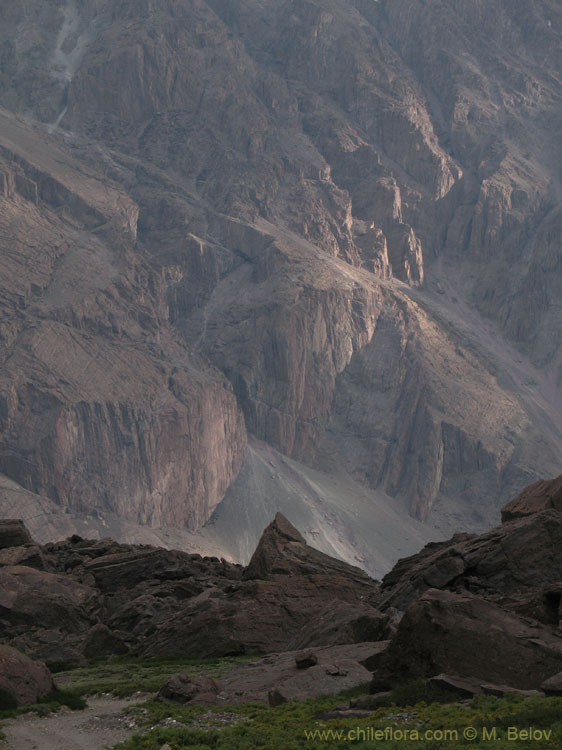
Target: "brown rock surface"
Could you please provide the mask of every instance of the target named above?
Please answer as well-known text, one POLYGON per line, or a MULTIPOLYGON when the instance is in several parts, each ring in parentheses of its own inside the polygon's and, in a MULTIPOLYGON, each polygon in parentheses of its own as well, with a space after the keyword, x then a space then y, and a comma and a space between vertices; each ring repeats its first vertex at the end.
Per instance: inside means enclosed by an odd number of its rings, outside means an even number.
POLYGON ((521 493, 506 504, 502 509, 502 522, 507 522, 518 518, 537 513, 543 510, 552 509, 562 512, 562 475, 555 479, 549 480, 542 480, 528 486, 521 493))
POLYGON ((81 584, 67 576, 50 573, 23 566, 7 566, 0 569, 0 636, 3 640, 36 628, 55 628, 67 633, 87 630, 90 624, 98 593, 91 588, 81 584))
POLYGON ((548 695, 562 695, 562 672, 560 672, 545 680, 541 685, 541 689, 548 695))
POLYGON ((377 649, 378 643, 357 643, 323 648, 315 648, 313 652, 317 661, 315 665, 303 671, 298 669, 296 660, 301 652, 292 651, 276 654, 271 654, 261 659, 238 668, 221 679, 222 687, 220 701, 229 704, 257 701, 269 703, 269 697, 274 691, 280 703, 291 698, 304 698, 333 693, 369 681, 370 672, 360 664, 370 657, 377 649))
POLYGON ((416 677, 431 677, 443 672, 480 682, 505 683, 513 687, 523 689, 538 689, 547 677, 553 674, 562 663, 562 637, 550 629, 514 615, 489 602, 469 594, 460 595, 431 589, 418 599, 406 612, 374 678, 373 689, 378 690, 380 686, 416 677))
MULTIPOLYGON (((429 544, 418 554, 400 561, 382 581, 383 607, 393 606, 402 610, 429 588, 439 588, 462 591, 467 590, 480 594, 508 598, 512 594, 536 596, 538 590, 548 584, 558 584, 562 579, 562 514, 554 510, 545 510, 500 526, 485 534, 478 536, 462 534, 454 536, 449 542, 429 544)), ((540 601, 544 595, 542 619, 547 616, 552 623, 554 616, 553 607, 558 611, 560 598, 555 587, 551 591, 551 604, 547 602, 549 589, 539 594, 540 601)), ((526 600, 519 600, 519 606, 526 606, 526 600)), ((534 609, 540 609, 538 600, 534 609)))
POLYGON ((277 513, 273 522, 265 529, 257 547, 248 565, 242 575, 243 580, 274 580, 279 576, 343 576, 362 585, 372 586, 372 580, 359 568, 355 568, 318 551, 308 545, 300 533, 281 513, 277 513))
POLYGON ((53 679, 45 664, 31 660, 29 657, 6 645, 0 645, 0 687, 14 695, 20 705, 25 705, 35 703, 54 689, 53 679))

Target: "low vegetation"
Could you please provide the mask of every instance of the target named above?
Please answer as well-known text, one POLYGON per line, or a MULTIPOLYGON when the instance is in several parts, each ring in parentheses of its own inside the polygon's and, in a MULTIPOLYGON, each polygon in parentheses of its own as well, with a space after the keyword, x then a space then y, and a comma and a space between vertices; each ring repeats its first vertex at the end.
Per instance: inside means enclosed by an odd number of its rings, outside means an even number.
POLYGON ((72 710, 81 710, 87 707, 87 702, 83 698, 75 693, 65 690, 60 690, 56 689, 52 691, 37 703, 23 706, 18 706, 17 701, 13 695, 8 691, 0 689, 0 720, 14 717, 25 713, 34 712, 40 715, 45 715, 57 711, 64 706, 68 707, 72 710))
POLYGON ((478 750, 529 750, 546 750, 562 746, 562 698, 537 698, 478 696, 469 701, 450 701, 452 696, 441 693, 434 701, 416 700, 418 689, 427 697, 426 688, 419 683, 410 683, 397 689, 389 701, 390 705, 376 707, 367 718, 330 719, 323 716, 365 690, 358 689, 336 696, 289 703, 272 709, 262 704, 248 704, 236 707, 177 706, 149 700, 137 708, 138 716, 147 726, 147 730, 116 746, 114 750, 160 750, 166 743, 173 750, 296 750, 321 750, 354 746, 384 750, 406 750, 410 747, 422 747, 426 750, 453 750, 464 747, 478 750), (388 738, 374 738, 377 729, 394 733, 388 738), (526 734, 531 727, 542 734, 530 740, 526 734), (419 739, 412 738, 412 732, 418 732, 419 739), (432 739, 426 739, 430 732, 432 739))
POLYGON ((180 659, 137 659, 129 657, 121 657, 108 661, 94 663, 89 666, 59 673, 56 677, 57 683, 68 691, 81 696, 109 693, 117 697, 129 697, 137 692, 146 693, 156 692, 171 677, 184 671, 194 675, 204 675, 219 677, 231 671, 240 665, 256 658, 255 656, 238 656, 215 659, 196 660, 192 658, 180 659))

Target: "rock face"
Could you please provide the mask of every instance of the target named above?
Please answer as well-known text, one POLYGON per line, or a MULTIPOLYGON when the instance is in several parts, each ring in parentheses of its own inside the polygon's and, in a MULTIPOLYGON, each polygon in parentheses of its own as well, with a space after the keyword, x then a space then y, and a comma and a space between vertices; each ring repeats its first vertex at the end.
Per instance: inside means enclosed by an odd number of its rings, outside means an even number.
POLYGON ((489 602, 469 594, 462 595, 431 589, 425 593, 407 610, 389 647, 384 655, 380 670, 375 676, 373 690, 378 690, 381 686, 411 678, 433 676, 442 672, 489 682, 504 682, 515 688, 538 689, 546 678, 559 671, 562 664, 562 639, 547 628, 528 623, 489 602))
POLYGON ((68 649, 90 658, 130 652, 146 656, 218 656, 379 640, 389 632, 389 618, 376 609, 380 586, 360 570, 309 548, 288 520, 279 514, 265 531, 251 565, 245 569, 217 559, 168 550, 120 545, 111 540, 93 542, 76 537, 40 548, 47 568, 41 571, 23 566, 4 566, 0 572, 0 638, 30 653, 45 653, 54 664, 69 658, 68 649))
POLYGON ((561 297, 559 140, 562 89, 559 82, 561 13, 549 0, 455 3, 451 8, 441 0, 337 0, 294 2, 183 0, 51 2, 22 0, 16 12, 0 9, 0 472, 26 491, 82 518, 93 511, 150 526, 202 527, 235 481, 246 451, 248 434, 324 473, 350 477, 387 495, 387 504, 442 528, 488 529, 503 503, 529 481, 559 470, 560 420, 559 308, 553 301, 561 297))
POLYGON ((16 650, 6 645, 0 645, 0 687, 10 692, 17 700, 18 704, 23 705, 36 703, 39 699, 44 697, 55 688, 50 672, 43 663, 34 661, 16 650))
POLYGON ((518 518, 534 514, 542 510, 553 509, 562 512, 562 475, 552 480, 541 480, 527 487, 515 498, 505 505, 502 511, 502 523, 518 518))
POLYGON ((400 561, 381 583, 385 605, 403 609, 429 588, 440 588, 461 591, 470 591, 487 596, 494 595, 508 599, 510 595, 529 594, 538 590, 551 591, 554 598, 562 573, 562 513, 552 510, 545 510, 505 524, 481 536, 457 535, 448 542, 429 544, 417 555, 400 561))

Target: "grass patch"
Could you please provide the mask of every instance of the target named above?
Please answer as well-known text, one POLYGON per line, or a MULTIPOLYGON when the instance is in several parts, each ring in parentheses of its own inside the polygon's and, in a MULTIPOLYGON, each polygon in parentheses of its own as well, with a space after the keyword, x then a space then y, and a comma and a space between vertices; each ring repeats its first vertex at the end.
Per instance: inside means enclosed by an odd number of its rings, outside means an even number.
POLYGON ((225 657, 218 659, 197 660, 192 658, 187 659, 138 659, 124 656, 109 661, 94 663, 86 667, 60 672, 57 676, 57 681, 66 691, 79 695, 91 695, 103 693, 109 693, 117 697, 127 697, 137 692, 157 692, 169 678, 183 672, 195 675, 205 675, 213 677, 220 677, 245 663, 260 657, 252 656, 225 657))
POLYGON ((313 750, 342 749, 357 746, 379 750, 406 750, 410 747, 422 747, 426 750, 456 750, 462 748, 479 750, 515 750, 551 750, 562 747, 562 698, 537 698, 478 696, 468 703, 418 702, 412 705, 379 706, 368 718, 321 720, 314 717, 331 710, 358 691, 349 691, 334 697, 324 697, 301 702, 292 702, 273 708, 260 704, 247 704, 235 707, 178 706, 151 701, 143 704, 148 724, 153 728, 117 745, 115 750, 158 750, 167 743, 174 750, 289 750, 313 750), (397 730, 418 730, 421 739, 417 742, 407 739, 369 739, 369 731, 384 730, 388 727, 397 730), (548 740, 508 739, 507 731, 511 726, 525 731, 530 727, 553 733, 548 740), (247 717, 249 721, 221 728, 219 718, 223 711, 247 717), (153 725, 171 717, 183 726, 167 728, 153 725), (469 726, 477 731, 476 739, 464 739, 463 733, 469 726), (430 730, 437 734, 437 738, 426 739, 422 734, 430 730), (495 728, 495 738, 492 742, 484 733, 495 728), (454 732, 441 740, 438 732, 454 732), (201 728, 202 717, 208 726, 201 728), (217 722, 212 721, 216 712, 217 722))
POLYGON ((26 713, 34 712, 41 716, 44 716, 57 711, 64 706, 68 707, 72 710, 84 710, 87 706, 86 701, 81 697, 65 690, 58 690, 54 689, 37 703, 23 706, 18 706, 17 701, 9 707, 6 707, 0 710, 0 720, 9 718, 13 718, 26 713))
POLYGON ((457 693, 446 688, 429 682, 423 679, 414 679, 401 684, 397 686, 386 696, 377 697, 373 696, 371 700, 360 707, 375 710, 380 707, 390 706, 407 707, 422 702, 429 704, 436 703, 452 703, 460 701, 457 693))

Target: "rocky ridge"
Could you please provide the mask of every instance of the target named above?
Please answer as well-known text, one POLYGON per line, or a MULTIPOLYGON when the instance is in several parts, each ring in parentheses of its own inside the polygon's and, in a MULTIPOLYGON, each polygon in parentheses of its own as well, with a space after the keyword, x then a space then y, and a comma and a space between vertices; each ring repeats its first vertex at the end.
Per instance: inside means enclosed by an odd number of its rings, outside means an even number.
MULTIPOLYGON (((415 678, 434 679, 463 694, 496 690, 542 690, 554 695, 562 667, 562 561, 560 557, 561 513, 549 508, 510 521, 482 536, 458 535, 448 542, 429 545, 417 555, 401 561, 380 584, 356 568, 311 549, 288 520, 279 514, 267 528, 247 568, 214 558, 149 547, 120 545, 112 540, 97 542, 74 537, 59 543, 39 546, 25 539, 25 527, 14 520, 1 523, 0 578, 0 637, 2 642, 50 665, 54 670, 81 665, 88 659, 127 653, 140 656, 195 657, 277 653, 240 669, 222 684, 200 684, 185 677, 168 686, 161 697, 184 694, 185 701, 200 699, 209 702, 267 699, 271 704, 323 691, 334 692, 365 681, 365 674, 371 675, 373 693, 415 678)), ((561 478, 543 483, 543 500, 548 500, 561 478)), ((538 490, 531 488, 529 512, 534 509, 538 490)))

